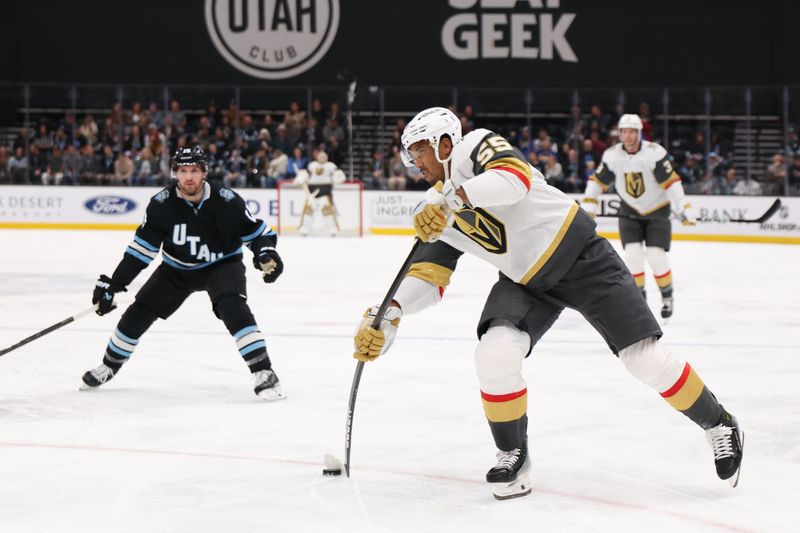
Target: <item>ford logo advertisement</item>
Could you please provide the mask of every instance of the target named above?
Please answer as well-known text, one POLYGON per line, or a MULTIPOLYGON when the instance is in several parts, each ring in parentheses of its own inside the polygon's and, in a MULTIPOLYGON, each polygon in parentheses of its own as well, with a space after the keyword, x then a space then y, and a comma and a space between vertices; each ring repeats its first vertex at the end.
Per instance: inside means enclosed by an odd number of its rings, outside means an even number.
POLYGON ((88 200, 83 204, 86 209, 94 213, 102 215, 119 215, 127 213, 135 209, 136 204, 133 200, 118 196, 98 196, 88 200))

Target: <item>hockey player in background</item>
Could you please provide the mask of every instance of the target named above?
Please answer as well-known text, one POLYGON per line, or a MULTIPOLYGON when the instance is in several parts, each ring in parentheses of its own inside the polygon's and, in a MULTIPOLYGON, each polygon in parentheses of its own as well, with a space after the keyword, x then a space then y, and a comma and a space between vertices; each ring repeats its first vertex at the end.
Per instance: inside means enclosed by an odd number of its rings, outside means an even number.
POLYGON ((299 233, 305 237, 313 230, 316 213, 320 211, 330 236, 336 236, 340 229, 336 215, 336 210, 333 198, 333 186, 347 180, 344 174, 334 163, 329 161, 326 152, 320 150, 317 154, 316 160, 309 163, 307 170, 299 170, 294 183, 304 185, 307 195, 301 217, 299 233))
POLYGON ((460 122, 449 110, 434 107, 418 114, 406 127, 401 139, 407 164, 415 164, 432 187, 415 211, 414 226, 422 243, 378 330, 370 327, 378 308, 368 309, 355 335, 355 358, 371 362, 391 346, 403 313, 416 313, 439 302, 461 255, 466 252, 483 259, 499 269, 499 279, 488 296, 477 330, 479 341, 475 351, 475 363, 484 409, 498 451, 496 464, 485 476, 498 500, 529 494, 527 475, 530 467, 527 433, 527 387, 521 371, 523 361, 566 306, 581 311, 631 374, 654 389, 673 407, 704 429, 713 451, 717 475, 736 486, 742 454, 743 434, 735 417, 726 411, 688 363, 677 358, 658 340, 663 333, 623 262, 608 242, 596 234, 594 220, 575 203, 548 183, 505 138, 485 129, 476 129, 462 138, 460 122))
POLYGON ((272 369, 265 341, 246 301, 245 267, 242 262, 242 244, 252 249, 254 266, 261 271, 265 282, 272 284, 283 271, 283 263, 276 250, 277 234, 267 224, 251 215, 243 199, 230 189, 218 187, 207 182, 207 156, 200 147, 177 149, 172 162, 173 183, 152 197, 143 220, 112 276, 100 275, 91 301, 99 305, 97 315, 103 315, 113 310, 114 294, 125 290, 137 275, 155 259, 161 248, 163 261, 136 295, 135 300, 123 314, 107 345, 102 365, 83 374, 83 389, 95 388, 112 379, 130 358, 142 336, 157 318, 166 319, 175 312, 192 292, 203 291, 208 293, 214 314, 222 320, 235 341, 238 350, 255 379, 254 393, 267 401, 285 398, 278 377, 272 369))
POLYGON ((589 179, 581 206, 592 215, 596 215, 599 207, 598 197, 613 183, 622 203, 619 213, 619 231, 627 264, 637 285, 645 296, 645 278, 644 273, 645 251, 662 297, 661 317, 666 321, 673 315, 673 283, 671 269, 667 255, 671 242, 670 210, 677 214, 685 226, 696 226, 696 218, 690 204, 685 197, 680 178, 673 168, 666 150, 659 144, 642 139, 642 122, 639 116, 634 114, 623 114, 618 123, 621 142, 607 149, 597 170, 589 179))

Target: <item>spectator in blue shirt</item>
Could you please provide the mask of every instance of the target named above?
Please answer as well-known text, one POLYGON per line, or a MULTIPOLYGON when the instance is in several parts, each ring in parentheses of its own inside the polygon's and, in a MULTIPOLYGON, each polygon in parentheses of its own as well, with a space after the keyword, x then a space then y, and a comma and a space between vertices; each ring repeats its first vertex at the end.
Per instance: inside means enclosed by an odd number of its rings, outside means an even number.
POLYGON ((296 177, 298 170, 305 169, 308 163, 308 159, 305 155, 302 146, 298 146, 293 149, 292 154, 289 160, 287 171, 287 178, 292 179, 296 177))

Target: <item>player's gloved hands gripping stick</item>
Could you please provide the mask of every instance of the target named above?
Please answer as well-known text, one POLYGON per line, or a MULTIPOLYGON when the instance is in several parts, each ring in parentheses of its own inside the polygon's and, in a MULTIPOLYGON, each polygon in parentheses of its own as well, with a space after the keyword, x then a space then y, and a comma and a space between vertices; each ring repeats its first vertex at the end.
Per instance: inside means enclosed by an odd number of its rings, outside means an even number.
POLYGON ((388 350, 394 341, 402 314, 401 308, 395 307, 389 307, 383 317, 379 329, 374 329, 372 325, 380 306, 374 306, 364 313, 364 318, 358 327, 354 340, 355 350, 353 356, 360 361, 368 362, 373 360, 388 350))
POLYGON ((113 301, 115 293, 128 291, 125 287, 119 284, 115 283, 112 279, 105 275, 101 275, 96 282, 92 297, 92 303, 98 305, 96 312, 97 315, 102 316, 110 312, 116 308, 113 301))
POLYGON ((424 242, 435 242, 448 224, 450 214, 463 208, 465 203, 456 193, 456 186, 448 179, 445 183, 440 182, 426 191, 424 200, 414 209, 414 226, 418 237, 424 242))
POLYGON ((253 263, 256 268, 262 271, 263 275, 263 279, 265 283, 272 283, 282 274, 284 266, 281 259, 274 247, 263 247, 258 253, 254 254, 253 263))
POLYGON ((686 202, 682 207, 684 208, 677 214, 683 226, 697 226, 697 218, 693 208, 690 203, 686 202))

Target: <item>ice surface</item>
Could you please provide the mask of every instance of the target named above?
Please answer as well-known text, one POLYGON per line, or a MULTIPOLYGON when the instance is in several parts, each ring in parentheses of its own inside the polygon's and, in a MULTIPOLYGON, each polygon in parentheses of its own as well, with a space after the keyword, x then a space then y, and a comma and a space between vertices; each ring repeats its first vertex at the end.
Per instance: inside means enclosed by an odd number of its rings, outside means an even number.
MULTIPOLYGON (((800 246, 676 242, 671 257, 676 287, 674 316, 664 337, 676 354, 689 360, 714 393, 740 420, 746 432, 746 453, 738 489, 716 478, 703 432, 671 408, 653 391, 633 379, 578 314, 567 310, 523 366, 528 383, 533 494, 525 498, 497 503, 482 479, 494 460, 494 449, 481 406, 472 360, 477 319, 496 272, 473 258, 463 257, 441 306, 404 319, 393 351, 365 368, 355 416, 351 479, 321 476, 325 452, 343 458, 344 415, 355 362, 350 356, 353 329, 367 306, 379 302, 411 246, 410 237, 371 237, 362 239, 282 239, 279 246, 286 265, 285 275, 273 286, 263 284, 247 258, 250 301, 289 401, 268 404, 254 396, 248 373, 222 323, 213 316, 206 294, 194 294, 170 320, 156 323, 120 374, 100 390, 78 392, 82 372, 99 365, 104 347, 123 309, 103 318, 92 315, 0 358, 0 532, 443 532, 534 531, 551 532, 800 531, 800 246)), ((0 237, 0 347, 5 347, 86 307, 97 274, 111 273, 132 235, 127 232, 1 230, 0 237)), ((152 267, 117 301, 128 304, 152 267)), ((659 305, 653 278, 647 280, 652 307, 659 305)))

